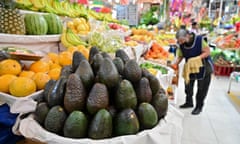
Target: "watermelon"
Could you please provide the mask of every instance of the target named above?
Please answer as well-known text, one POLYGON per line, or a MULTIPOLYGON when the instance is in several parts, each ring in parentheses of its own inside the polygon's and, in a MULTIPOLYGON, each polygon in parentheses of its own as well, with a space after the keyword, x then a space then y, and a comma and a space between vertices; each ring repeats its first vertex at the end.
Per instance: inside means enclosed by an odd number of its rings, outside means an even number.
POLYGON ((44 15, 45 20, 47 21, 48 27, 48 32, 46 33, 51 34, 61 34, 63 29, 63 24, 61 20, 58 15, 56 15, 51 13, 49 14, 44 15))
POLYGON ((42 15, 38 14, 25 14, 25 18, 24 19, 25 23, 26 31, 28 35, 46 35, 48 30, 48 26, 46 21, 42 15))

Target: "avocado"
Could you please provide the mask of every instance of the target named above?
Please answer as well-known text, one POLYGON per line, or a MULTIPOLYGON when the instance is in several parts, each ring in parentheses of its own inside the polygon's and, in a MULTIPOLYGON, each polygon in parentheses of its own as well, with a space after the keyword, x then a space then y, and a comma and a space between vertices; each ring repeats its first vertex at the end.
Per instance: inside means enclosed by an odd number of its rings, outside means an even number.
POLYGON ((56 82, 51 88, 48 93, 47 98, 47 102, 49 107, 52 107, 56 105, 62 105, 63 103, 64 96, 65 92, 66 82, 67 82, 67 78, 63 77, 59 77, 61 78, 56 81, 56 82))
POLYGON ((73 74, 70 75, 67 81, 66 88, 66 92, 64 98, 64 107, 68 113, 70 113, 75 110, 83 110, 85 106, 86 100, 86 92, 83 84, 79 76, 78 75, 73 73, 73 74))
POLYGON ((125 78, 134 83, 139 81, 141 79, 142 75, 142 71, 140 67, 135 60, 131 60, 127 61, 124 67, 124 74, 125 78))
POLYGON ((99 53, 99 49, 95 46, 94 46, 92 47, 91 48, 89 54, 89 58, 88 59, 90 64, 94 63, 93 62, 93 57, 97 54, 99 53))
POLYGON ((87 60, 84 55, 80 52, 79 51, 75 51, 73 54, 72 65, 72 71, 75 72, 79 65, 82 60, 87 60))
POLYGON ((44 89, 43 93, 43 97, 44 101, 48 102, 46 101, 48 101, 48 96, 49 92, 55 84, 57 81, 56 80, 52 80, 52 79, 48 81, 45 86, 44 89))
POLYGON ((140 81, 139 81, 136 89, 136 93, 138 100, 139 103, 146 102, 151 102, 152 96, 152 90, 151 90, 149 82, 147 78, 143 77, 142 77, 140 81))
POLYGON ((111 59, 107 58, 104 58, 100 65, 100 67, 98 73, 99 82, 104 84, 109 88, 111 88, 117 85, 119 81, 119 75, 116 67, 113 63, 111 59))
POLYGON ((159 91, 153 96, 151 103, 155 109, 158 115, 158 117, 159 119, 164 118, 167 113, 168 105, 168 96, 167 98, 166 94, 162 93, 159 91))
POLYGON ((88 134, 89 137, 95 139, 99 139, 108 138, 112 136, 112 118, 110 114, 107 110, 103 109, 102 109, 98 111, 95 115, 91 122, 89 129, 88 134))
POLYGON ((109 104, 109 97, 107 87, 103 84, 99 83, 95 83, 91 90, 87 99, 87 109, 90 114, 94 114, 99 110, 105 108, 107 108, 109 104))
POLYGON ((107 108, 107 109, 111 115, 113 117, 111 118, 115 118, 115 117, 117 113, 117 112, 116 108, 112 105, 107 108))
POLYGON ((97 54, 93 57, 92 64, 91 65, 94 73, 96 76, 98 72, 102 61, 104 60, 103 56, 99 53, 97 54))
POLYGON ((158 121, 158 116, 156 111, 152 105, 148 103, 141 103, 138 108, 138 120, 139 118, 140 125, 142 129, 150 129, 157 125, 158 121))
POLYGON ((63 77, 68 78, 68 77, 72 72, 72 66, 71 65, 67 65, 67 66, 62 67, 60 75, 60 77, 63 77))
POLYGON ((108 58, 112 59, 110 55, 106 52, 101 52, 101 54, 103 57, 104 58, 108 58))
POLYGON ((90 65, 88 61, 86 60, 82 60, 79 65, 75 72, 77 74, 78 74, 81 79, 83 84, 87 91, 89 91, 91 88, 94 82, 95 76, 94 78, 94 74, 90 65))
POLYGON ((67 116, 64 110, 61 106, 57 105, 57 106, 52 107, 49 111, 46 117, 44 124, 45 129, 50 132, 57 133, 55 134, 60 134, 62 131, 63 126, 67 116))
POLYGON ((153 96, 156 95, 156 94, 159 90, 161 88, 159 80, 156 78, 157 77, 151 74, 148 76, 148 78, 149 82, 151 90, 152 90, 152 94, 153 96))
POLYGON ((121 58, 124 63, 125 64, 129 59, 130 61, 130 59, 124 50, 120 49, 118 49, 115 53, 115 57, 117 57, 121 58))
POLYGON ((137 99, 136 94, 132 85, 131 82, 125 79, 123 80, 122 80, 116 92, 116 97, 115 95, 114 100, 116 108, 121 110, 123 109, 130 108, 135 109, 137 105, 137 99))
POLYGON ((73 111, 67 118, 64 125, 63 129, 63 133, 64 137, 75 138, 81 138, 86 137, 87 133, 88 125, 88 121, 84 113, 80 111, 73 111))
POLYGON ((125 135, 136 134, 139 130, 139 122, 137 117, 135 113, 132 109, 124 109, 124 110, 117 114, 117 115, 114 121, 114 134, 117 136, 125 135))
POLYGON ((145 68, 141 68, 142 70, 142 77, 144 77, 148 78, 150 74, 151 76, 151 73, 145 68))
POLYGON ((49 107, 48 107, 46 102, 40 102, 42 103, 38 103, 34 114, 35 114, 35 119, 38 123, 39 121, 39 124, 43 125, 46 117, 49 111, 49 107))
POLYGON ((119 74, 122 75, 123 75, 124 69, 124 64, 121 58, 117 57, 113 59, 113 63, 114 63, 117 69, 119 74))

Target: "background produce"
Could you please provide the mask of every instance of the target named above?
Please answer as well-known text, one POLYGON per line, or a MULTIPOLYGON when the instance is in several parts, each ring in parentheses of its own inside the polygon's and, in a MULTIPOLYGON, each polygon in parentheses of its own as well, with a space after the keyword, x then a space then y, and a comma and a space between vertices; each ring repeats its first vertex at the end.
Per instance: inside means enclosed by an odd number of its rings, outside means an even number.
POLYGON ((116 51, 114 60, 107 53, 101 52, 95 47, 91 47, 88 59, 81 52, 77 51, 73 52, 72 64, 64 66, 62 69, 60 77, 58 80, 51 80, 46 84, 43 95, 43 100, 39 101, 35 114, 35 118, 45 129, 49 131, 65 137, 76 138, 83 138, 88 137, 94 139, 103 139, 122 135, 135 134, 142 130, 152 128, 157 125, 158 121, 166 115, 168 104, 168 100, 165 92, 160 86, 158 79, 146 70, 141 68, 136 62, 135 60, 130 60, 126 53, 121 49, 116 51))

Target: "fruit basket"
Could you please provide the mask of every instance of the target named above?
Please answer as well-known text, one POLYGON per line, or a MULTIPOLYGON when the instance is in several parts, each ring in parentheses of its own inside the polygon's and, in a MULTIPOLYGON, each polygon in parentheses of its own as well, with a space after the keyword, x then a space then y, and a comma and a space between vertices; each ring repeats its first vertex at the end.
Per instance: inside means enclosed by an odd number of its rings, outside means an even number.
POLYGON ((165 119, 166 120, 161 120, 158 124, 158 125, 151 129, 142 131, 138 133, 135 135, 130 135, 122 136, 111 138, 99 140, 95 140, 87 138, 77 139, 66 138, 52 133, 47 131, 40 126, 33 118, 32 116, 28 116, 27 118, 21 120, 20 123, 19 128, 19 132, 25 137, 32 140, 50 144, 63 144, 61 143, 68 144, 110 144, 108 143, 115 144, 147 144, 145 143, 152 144, 156 144, 160 143, 169 144, 180 144, 183 129, 182 128, 183 117, 184 117, 182 113, 177 110, 177 109, 170 105, 168 109, 168 113, 165 119))

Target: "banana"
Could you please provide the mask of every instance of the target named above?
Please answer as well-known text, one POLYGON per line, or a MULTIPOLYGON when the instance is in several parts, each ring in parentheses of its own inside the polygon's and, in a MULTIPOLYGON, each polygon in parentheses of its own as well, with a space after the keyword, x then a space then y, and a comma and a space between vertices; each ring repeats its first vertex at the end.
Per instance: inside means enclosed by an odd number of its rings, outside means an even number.
POLYGON ((71 29, 67 29, 66 33, 66 37, 67 41, 75 46, 81 45, 85 45, 86 46, 87 45, 86 42, 83 41, 79 38, 81 37, 79 37, 75 34, 73 33, 71 29))
POLYGON ((64 31, 61 36, 61 42, 63 45, 64 46, 67 48, 74 46, 73 45, 67 41, 66 36, 66 31, 64 31))
POLYGON ((52 6, 52 1, 46 0, 42 0, 43 5, 45 5, 44 9, 43 10, 43 11, 51 13, 56 13, 54 14, 58 13, 56 11, 52 6))
POLYGON ((16 0, 16 7, 23 9, 28 9, 34 5, 28 0, 16 0))
POLYGON ((57 14, 61 15, 65 15, 65 16, 69 14, 66 12, 65 11, 58 0, 53 0, 52 2, 52 6, 55 10, 57 13, 57 14))
POLYGON ((46 6, 44 4, 43 6, 42 0, 30 0, 34 7, 38 9, 42 9, 46 6))

